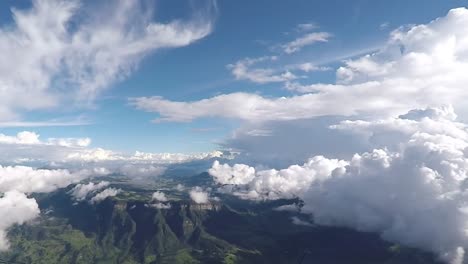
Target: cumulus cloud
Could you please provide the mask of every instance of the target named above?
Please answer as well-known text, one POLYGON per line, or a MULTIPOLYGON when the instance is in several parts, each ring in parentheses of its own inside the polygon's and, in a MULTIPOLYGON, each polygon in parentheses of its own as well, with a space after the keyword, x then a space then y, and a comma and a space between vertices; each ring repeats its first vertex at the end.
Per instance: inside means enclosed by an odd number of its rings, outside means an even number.
POLYGON ((68 186, 69 184, 77 182, 85 178, 95 175, 99 175, 102 171, 100 170, 88 169, 72 172, 68 170, 64 169, 48 170, 50 169, 36 169, 31 167, 21 166, 5 166, 7 167, 0 166, 0 192, 5 192, 13 190, 26 193, 39 192, 49 192, 68 186))
POLYGON ((12 144, 38 144, 40 143, 39 139, 39 135, 33 132, 27 131, 21 131, 23 132, 19 132, 16 136, 9 136, 2 134, 0 134, 0 141, 1 143, 12 144))
POLYGON ((334 159, 328 159, 322 156, 316 156, 303 165, 293 165, 285 169, 279 170, 272 169, 255 171, 255 168, 242 164, 236 164, 233 166, 226 164, 220 164, 217 160, 209 170, 209 173, 218 184, 225 185, 221 190, 231 192, 238 196, 249 199, 267 199, 290 198, 300 196, 309 189, 310 185, 315 181, 323 180, 327 177, 336 169, 347 165, 347 162, 334 159))
POLYGON ((305 201, 303 212, 309 212, 315 224, 343 226, 363 231, 380 233, 384 239, 435 252, 444 260, 451 263, 462 263, 464 251, 468 246, 468 237, 465 231, 468 224, 467 196, 466 189, 468 162, 465 151, 468 146, 468 126, 453 119, 455 115, 450 107, 410 110, 409 113, 390 119, 370 121, 355 120, 340 122, 334 129, 346 130, 370 141, 370 147, 375 146, 381 147, 354 155, 348 160, 329 159, 322 156, 315 156, 302 166, 294 165, 282 170, 257 170, 246 165, 239 164, 232 166, 215 162, 209 172, 220 186, 220 191, 227 191, 246 199, 273 199, 298 196, 305 201))
POLYGON ((209 196, 208 192, 204 191, 201 187, 197 186, 196 186, 189 191, 190 199, 191 197, 192 201, 198 204, 203 204, 208 202, 209 200, 209 196))
POLYGON ((159 191, 152 193, 152 199, 153 201, 166 202, 168 201, 168 199, 165 194, 165 193, 159 191))
MULTIPOLYGON (((25 193, 44 193, 53 191, 59 188, 62 188, 92 176, 101 175, 108 172, 103 169, 85 169, 73 171, 65 169, 57 169, 53 170, 45 169, 37 169, 32 167, 22 166, 0 166, 0 193, 4 193, 0 200, 0 214, 3 218, 0 222, 0 250, 8 250, 7 229, 14 224, 21 224, 38 216, 40 212, 38 205, 35 199, 27 197, 25 193)), ((22 133, 14 140, 15 144, 26 145, 34 145, 41 144, 33 134, 29 133, 22 133)))
POLYGON ((12 9, 13 24, 0 26, 0 49, 5 63, 0 64, 0 120, 9 120, 17 118, 17 112, 23 110, 33 110, 54 107, 65 101, 89 102, 112 83, 123 79, 130 74, 142 58, 159 49, 185 46, 206 36, 211 32, 214 7, 207 8, 207 14, 196 14, 188 21, 176 20, 165 23, 152 21, 152 14, 138 1, 118 1, 109 6, 91 2, 52 0, 34 0, 30 9, 12 9))
POLYGON ((22 224, 33 219, 39 215, 39 208, 37 203, 35 199, 29 198, 24 194, 20 192, 16 191, 9 191, 4 193, 3 197, 0 198, 0 215, 2 216, 2 220, 0 222, 0 252, 9 249, 9 243, 7 239, 7 229, 11 226, 15 224, 22 224))
POLYGON ((169 200, 165 194, 166 193, 164 193, 160 191, 157 191, 152 194, 152 196, 150 206, 151 206, 158 209, 169 209, 171 208, 171 204, 168 202, 169 200))
POLYGON ((110 183, 106 181, 102 181, 98 183, 89 182, 88 184, 78 184, 69 192, 72 197, 76 200, 78 201, 82 201, 86 199, 88 195, 96 192, 108 186, 110 183))
POLYGON ((121 189, 112 188, 108 188, 98 193, 93 197, 91 198, 90 203, 98 203, 104 200, 109 197, 113 197, 120 193, 121 191, 121 189))
POLYGON ((14 136, 10 136, 2 134, 0 134, 0 144, 7 144, 30 145, 42 145, 53 146, 74 147, 85 147, 89 146, 91 142, 91 138, 50 138, 45 141, 40 141, 40 135, 34 132, 30 131, 23 131, 18 133, 14 136))
POLYGON ((337 79, 335 84, 307 84, 290 86, 290 89, 304 94, 280 98, 268 97, 250 93, 231 93, 191 102, 170 101, 160 97, 147 97, 135 98, 130 101, 139 109, 159 114, 159 121, 168 121, 185 122, 204 117, 220 117, 238 119, 254 122, 263 121, 308 119, 323 116, 355 116, 360 115, 386 117, 402 114, 412 109, 452 104, 464 116, 467 107, 463 99, 468 95, 466 90, 468 57, 467 46, 468 38, 467 25, 468 9, 460 8, 452 10, 444 17, 435 20, 427 24, 397 29, 391 33, 387 42, 378 52, 347 61, 336 71, 337 79))
POLYGON ((368 147, 386 148, 392 150, 399 150, 401 142, 409 141, 407 140, 416 133, 424 131, 424 133, 449 136, 463 141, 467 140, 466 125, 455 120, 456 116, 451 106, 445 107, 421 109, 414 109, 405 114, 395 118, 379 119, 370 121, 362 120, 346 120, 330 126, 330 129, 337 130, 350 134, 356 139, 361 138, 360 142, 368 147))
POLYGON ((231 72, 237 80, 247 80, 256 83, 263 84, 268 83, 283 82, 293 80, 299 78, 291 72, 287 70, 281 71, 275 69, 269 68, 253 68, 252 66, 259 63, 266 62, 274 62, 279 58, 275 56, 263 56, 265 57, 253 58, 248 58, 240 60, 233 64, 229 64, 227 67, 231 70, 231 72))

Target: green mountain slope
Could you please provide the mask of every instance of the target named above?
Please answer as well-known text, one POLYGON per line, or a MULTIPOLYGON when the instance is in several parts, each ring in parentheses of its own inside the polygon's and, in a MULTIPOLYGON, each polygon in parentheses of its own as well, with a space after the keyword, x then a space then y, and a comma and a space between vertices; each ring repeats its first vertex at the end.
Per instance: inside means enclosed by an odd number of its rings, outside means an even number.
POLYGON ((172 201, 170 209, 160 209, 147 205, 143 192, 137 198, 129 193, 113 198, 109 198, 98 204, 94 205, 85 202, 75 203, 64 189, 51 194, 36 196, 43 214, 35 223, 13 227, 10 231, 11 250, 0 255, 0 260, 9 263, 203 263, 355 263, 363 264, 437 263, 432 255, 418 250, 406 248, 383 241, 375 234, 363 233, 341 228, 324 227, 311 225, 306 226, 292 224, 291 217, 301 217, 297 212, 275 210, 279 205, 296 204, 300 207, 300 200, 285 200, 257 203, 244 201, 231 197, 222 197, 221 202, 214 202, 207 204, 196 204, 184 199, 172 201))

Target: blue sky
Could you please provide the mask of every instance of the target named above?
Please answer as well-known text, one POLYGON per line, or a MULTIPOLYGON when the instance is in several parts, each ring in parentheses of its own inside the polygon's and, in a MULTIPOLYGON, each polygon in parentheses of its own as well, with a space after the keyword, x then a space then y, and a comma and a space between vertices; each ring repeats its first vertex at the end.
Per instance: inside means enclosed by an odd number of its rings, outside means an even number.
MULTIPOLYGON (((314 214, 313 223, 342 226, 381 234, 384 239, 435 253, 446 263, 462 264, 468 244, 467 182, 468 178, 468 16, 467 1, 444 0, 396 1, 323 1, 219 0, 193 1, 171 0, 149 1, 34 0, 30 1, 0 1, 0 192, 15 191, 28 205, 36 202, 25 193, 49 192, 90 177, 113 174, 148 180, 164 174, 208 172, 219 186, 203 192, 228 192, 243 199, 259 200, 299 197, 305 202, 302 212, 314 214)), ((0 251, 5 240, 1 235, 7 225, 0 226, 0 251)), ((23 223, 23 218, 13 218, 13 222, 23 223)), ((38 214, 36 209, 27 219, 38 214)))
MULTIPOLYGON (((90 124, 78 126, 1 128, 4 134, 13 134, 23 130, 35 131, 43 137, 91 137, 93 146, 129 152, 137 150, 151 152, 200 152, 220 148, 217 144, 230 136, 233 130, 239 126, 239 120, 207 117, 187 122, 170 122, 154 123, 150 122, 158 115, 136 109, 129 104, 128 97, 161 96, 166 99, 176 101, 194 101, 222 94, 242 91, 275 97, 291 95, 291 91, 286 90, 283 83, 269 83, 261 84, 235 78, 227 66, 247 57, 278 56, 272 67, 307 62, 333 69, 311 73, 303 83, 335 83, 335 69, 349 56, 364 54, 381 47, 388 37, 390 31, 404 25, 427 23, 435 18, 443 16, 452 8, 466 5, 466 1, 313 1, 217 1, 217 13, 206 19, 212 20, 214 27, 207 36, 182 47, 151 52, 138 63, 135 70, 125 78, 111 83, 93 101, 91 106, 62 105, 52 108, 21 112, 21 120, 33 122, 55 120, 87 120, 90 124), (278 50, 277 45, 293 40, 304 33, 295 30, 298 24, 313 23, 318 27, 312 31, 328 32, 332 35, 326 43, 317 43, 303 48, 300 52, 285 54, 278 50)), ((188 1, 162 0, 146 3, 155 11, 152 17, 155 21, 167 22, 176 19, 186 19, 205 6, 188 1)), ((3 28, 12 24, 10 8, 29 9, 31 4, 27 1, 1 1, 0 16, 3 28)), ((89 1, 82 3, 87 8, 92 8, 94 2, 89 1)))

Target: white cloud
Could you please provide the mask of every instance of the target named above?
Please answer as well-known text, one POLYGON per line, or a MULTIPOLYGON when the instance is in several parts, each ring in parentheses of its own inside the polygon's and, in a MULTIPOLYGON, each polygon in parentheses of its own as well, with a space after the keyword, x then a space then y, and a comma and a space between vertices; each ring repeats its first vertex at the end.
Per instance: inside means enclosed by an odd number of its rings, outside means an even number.
POLYGON ((136 151, 134 155, 129 159, 135 161, 151 161, 155 162, 159 161, 161 163, 178 163, 204 159, 218 158, 223 156, 223 153, 219 151, 215 151, 202 153, 187 154, 181 153, 148 153, 136 151))
POLYGON ((91 139, 89 138, 49 138, 48 141, 49 144, 54 145, 62 146, 67 147, 88 147, 91 143, 91 139))
POLYGON ((38 166, 71 167, 81 167, 85 165, 101 163, 99 164, 107 168, 107 166, 115 172, 134 177, 157 176, 164 172, 164 165, 181 163, 200 160, 207 160, 218 157, 222 157, 223 153, 219 151, 187 154, 181 153, 147 153, 137 151, 133 154, 122 153, 100 148, 95 148, 90 146, 91 142, 91 138, 53 138, 41 139, 37 133, 29 131, 23 131, 14 136, 10 135, 0 134, 0 164, 18 164, 38 166))
POLYGON ((388 22, 383 22, 385 23, 381 23, 379 26, 380 31, 381 30, 385 30, 389 28, 390 27, 390 23, 388 22))
POLYGON ((185 122, 204 117, 218 117, 239 119, 255 122, 263 121, 308 119, 323 116, 363 116, 388 117, 404 113, 411 109, 452 104, 463 116, 468 110, 464 98, 468 97, 466 86, 468 82, 468 44, 468 9, 460 8, 449 11, 448 15, 424 25, 402 28, 392 32, 386 44, 378 52, 347 61, 336 71, 337 79, 336 84, 315 84, 290 86, 291 89, 305 94, 287 97, 275 98, 249 93, 237 93, 225 94, 193 102, 181 102, 166 100, 160 97, 147 97, 135 98, 130 101, 139 109, 158 113, 161 121, 185 122))
POLYGON ((315 225, 307 221, 302 220, 297 217, 293 217, 291 218, 293 223, 297 225, 310 226, 314 227, 313 226, 315 225))
POLYGON ((310 22, 312 23, 303 23, 299 24, 296 26, 296 30, 300 32, 309 31, 317 29, 319 26, 315 23, 310 22))
POLYGON ((323 66, 317 66, 316 64, 309 62, 305 62, 303 63, 295 64, 288 67, 292 69, 297 69, 307 73, 309 72, 320 71, 326 71, 331 69, 331 68, 323 66))
POLYGON ((283 82, 293 80, 299 78, 292 73, 291 71, 285 70, 280 71, 275 69, 269 68, 253 68, 253 66, 259 63, 266 62, 274 62, 279 58, 275 56, 263 56, 265 57, 253 58, 248 58, 240 60, 233 64, 229 64, 227 67, 231 70, 231 72, 237 80, 247 80, 256 83, 263 84, 268 83, 283 82))
POLYGON ((408 114, 402 115, 396 118, 381 119, 369 121, 359 120, 348 120, 342 121, 335 125, 330 126, 331 129, 338 130, 343 132, 350 133, 356 138, 359 136, 365 140, 371 146, 381 148, 389 148, 392 150, 398 150, 400 142, 409 140, 410 137, 416 133, 423 131, 430 134, 445 135, 465 141, 468 140, 467 136, 466 125, 455 121, 456 114, 453 112, 453 108, 449 106, 447 107, 410 110, 408 114))
POLYGON ((90 123, 92 122, 88 121, 77 119, 78 120, 66 121, 49 120, 41 121, 17 121, 19 120, 13 121, 1 121, 0 123, 0 127, 4 128, 29 127, 27 128, 36 127, 63 127, 80 126, 84 126, 92 124, 90 123))
POLYGON ((309 189, 310 185, 315 181, 322 180, 330 175, 334 170, 346 166, 347 162, 334 159, 330 160, 321 156, 315 156, 306 163, 302 165, 292 165, 286 169, 278 170, 273 169, 256 171, 255 168, 241 164, 237 164, 232 167, 226 164, 221 165, 216 160, 209 172, 215 181, 222 185, 229 185, 223 190, 231 192, 241 197, 249 199, 274 199, 286 197, 289 198, 300 196, 309 189))
MULTIPOLYGON (((345 93, 342 98, 338 98, 333 95, 309 94, 299 96, 275 98, 266 98, 256 94, 242 93, 232 93, 192 102, 177 102, 166 100, 160 97, 143 97, 130 99, 132 103, 140 110, 157 113, 161 116, 156 121, 188 122, 198 118, 207 117, 218 117, 238 119, 250 121, 291 120, 312 118, 325 115, 351 115, 356 113, 358 109, 366 107, 365 102, 361 105, 353 104, 345 93), (340 107, 333 108, 329 106, 333 105, 341 103, 340 107)), ((383 105, 372 104, 370 102, 366 105, 376 110, 387 107, 383 105)))
POLYGON ((327 32, 315 32, 311 33, 308 33, 301 36, 290 42, 286 43, 281 46, 284 52, 288 54, 294 53, 299 51, 306 46, 308 46, 318 42, 328 42, 328 41, 331 36, 331 34, 327 32))
POLYGON ((95 192, 100 190, 108 186, 110 183, 106 181, 102 181, 96 184, 92 182, 90 182, 87 184, 78 184, 69 192, 72 197, 76 200, 81 201, 85 200, 88 195, 95 192))
POLYGON ((165 194, 166 193, 164 193, 160 191, 157 191, 152 194, 152 197, 150 205, 151 206, 158 209, 170 209, 172 204, 168 203, 169 200, 165 194))
POLYGON ((122 166, 119 171, 121 174, 134 178, 141 178, 156 177, 161 175, 165 172, 166 168, 161 166, 157 166, 144 164, 130 164, 130 163, 122 166))
POLYGON ((168 199, 164 193, 159 191, 157 191, 153 193, 152 198, 153 201, 166 202, 168 201, 168 199))
MULTIPOLYGON (((3 218, 0 222, 0 251, 8 249, 7 230, 12 224, 21 224, 38 216, 40 212, 35 199, 27 197, 25 193, 32 193, 37 192, 41 193, 50 192, 89 177, 108 173, 103 168, 91 169, 72 171, 64 169, 48 170, 50 169, 37 169, 32 167, 22 166, 0 166, 0 193, 4 193, 0 200, 0 214, 3 218)), ((23 133, 16 137, 9 138, 5 136, 0 137, 8 143, 0 143, 0 144, 17 145, 24 147, 42 145, 37 136, 33 133, 23 133)))
POLYGON ((42 169, 36 169, 31 167, 21 166, 5 166, 7 167, 0 166, 0 192, 5 192, 13 190, 26 193, 39 192, 49 192, 68 186, 69 184, 77 182, 85 178, 95 175, 99 175, 100 171, 98 170, 81 170, 74 172, 70 172, 69 170, 61 169, 54 170, 42 169))
POLYGON ((158 209, 170 209, 172 207, 171 204, 167 203, 168 204, 160 203, 156 203, 149 205, 151 206, 158 209))
POLYGON ((45 141, 42 141, 39 139, 40 135, 34 132, 28 131, 21 131, 15 136, 11 136, 0 134, 0 144, 8 144, 31 145, 35 144, 40 145, 47 145, 69 147, 86 147, 90 145, 92 139, 86 138, 50 138, 45 141))
POLYGON ((9 249, 9 243, 7 239, 7 229, 11 226, 15 224, 22 224, 33 219, 39 215, 39 208, 36 200, 32 198, 28 198, 25 194, 15 191, 7 191, 0 199, 0 215, 2 216, 2 220, 0 222, 0 252, 9 249))
POLYGON ((11 136, 7 136, 3 134, 0 134, 0 141, 1 143, 12 144, 36 144, 40 143, 39 139, 39 135, 33 132, 25 131, 21 132, 20 132, 15 136, 17 137, 11 136))
POLYGON ((217 183, 223 184, 227 184, 244 185, 250 183, 256 177, 255 172, 255 168, 242 164, 236 164, 232 167, 227 164, 220 164, 219 161, 215 161, 209 171, 210 175, 212 175, 217 183))
POLYGON ((90 203, 98 203, 104 200, 109 197, 113 197, 120 193, 122 189, 108 188, 98 193, 93 197, 91 198, 90 203))
POLYGON ((200 204, 208 203, 209 199, 209 194, 200 187, 197 186, 197 187, 192 188, 189 192, 190 197, 195 203, 200 204))
POLYGON ((465 231, 468 226, 468 217, 466 183, 468 175, 468 158, 465 153, 468 146, 468 125, 454 121, 455 115, 450 107, 409 111, 410 113, 396 118, 371 121, 361 121, 357 120, 342 122, 332 128, 363 136, 369 141, 370 150, 353 156, 348 161, 339 161, 319 156, 315 156, 302 166, 295 165, 283 170, 256 170, 245 165, 227 166, 215 162, 210 172, 215 181, 222 185, 220 190, 227 191, 246 199, 272 199, 299 196, 306 202, 302 211, 310 213, 315 223, 325 225, 343 226, 363 231, 380 233, 384 239, 435 252, 445 261, 455 264, 463 263, 464 248, 468 248, 468 236, 465 231))
POLYGON ((166 23, 152 22, 152 14, 143 8, 139 1, 118 1, 111 5, 102 6, 98 3, 55 0, 34 0, 30 9, 12 9, 13 23, 0 27, 0 51, 3 55, 0 65, 0 121, 18 119, 18 112, 48 108, 72 101, 88 102, 94 98, 111 84, 127 77, 144 57, 159 49, 185 46, 208 35, 212 31, 211 14, 195 14, 191 20, 185 21, 177 20, 166 23))

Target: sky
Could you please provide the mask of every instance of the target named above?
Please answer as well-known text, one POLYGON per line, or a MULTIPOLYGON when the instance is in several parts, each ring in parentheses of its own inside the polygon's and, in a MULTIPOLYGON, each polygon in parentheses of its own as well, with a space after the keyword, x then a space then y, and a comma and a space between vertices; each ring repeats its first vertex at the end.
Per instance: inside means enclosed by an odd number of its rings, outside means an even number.
MULTIPOLYGON (((142 51, 130 69, 118 70, 116 75, 107 79, 90 98, 61 98, 52 104, 44 106, 25 106, 11 99, 11 114, 2 117, 3 123, 1 130, 7 135, 26 130, 36 132, 44 138, 55 137, 88 137, 92 139, 92 146, 126 152, 142 151, 149 152, 179 152, 186 153, 210 151, 223 148, 222 143, 230 138, 234 129, 241 125, 237 118, 216 118, 206 117, 188 122, 152 122, 158 115, 139 110, 129 103, 129 98, 158 96, 175 101, 192 101, 227 93, 240 92, 253 93, 268 97, 291 96, 295 93, 285 88, 285 82, 277 81, 256 82, 243 77, 236 77, 229 66, 248 58, 253 59, 269 56, 278 56, 276 61, 266 61, 254 66, 270 68, 281 73, 287 65, 309 63, 329 70, 302 72, 301 83, 335 83, 335 69, 347 58, 379 49, 386 42, 389 32, 401 26, 426 23, 447 13, 450 8, 466 5, 465 1, 406 1, 291 1, 219 1, 215 3, 208 1, 142 1, 140 6, 129 7, 135 12, 151 13, 145 23, 181 20, 189 24, 198 19, 211 27, 201 36, 193 36, 189 43, 161 48, 154 46, 142 51), (281 46, 311 32, 323 32, 327 34, 326 40, 307 45, 292 53, 285 52, 281 46), (76 124, 72 126, 53 125, 62 122, 76 124), (300 29, 301 25, 313 26, 310 30, 300 29), (20 127, 8 127, 12 122, 19 123, 20 127), (20 123, 34 123, 29 126, 20 123), (51 126, 40 126, 44 123, 51 126)), ((113 9, 117 5, 109 1, 98 5, 92 1, 84 1, 65 22, 69 24, 68 35, 74 35, 72 24, 90 24, 79 16, 91 10, 98 10, 113 18, 113 22, 107 21, 109 27, 118 23, 120 14, 113 9)), ((1 1, 0 25, 5 31, 19 26, 15 23, 11 10, 26 12, 31 9, 31 1, 1 1)), ((67 94, 88 88, 82 87, 69 88, 70 84, 58 83, 45 88, 49 94, 58 89, 67 94)), ((63 72, 49 70, 48 77, 62 81, 68 78, 63 72)), ((124 27, 131 27, 132 23, 140 23, 137 17, 130 17, 124 27)), ((25 84, 16 84, 11 89, 19 91, 28 89, 25 84)), ((4 63, 8 68, 21 66, 12 64, 11 60, 4 63)), ((47 32, 47 26, 37 29, 39 34, 47 32)), ((98 69, 93 74, 99 76, 104 69, 98 69)), ((54 47, 42 54, 52 53, 54 47)), ((38 94, 36 100, 43 101, 38 94)), ((98 62, 82 61, 89 64, 98 62)), ((98 79, 89 81, 97 83, 98 79)))
MULTIPOLYGON (((466 264, 465 251, 468 247, 468 109, 466 102, 468 78, 468 10, 466 1, 211 1, 86 1, 37 0, 30 1, 2 1, 0 11, 0 191, 0 214, 8 212, 8 221, 0 221, 0 250, 8 250, 7 228, 34 219, 40 212, 32 193, 50 192, 79 182, 72 194, 78 201, 107 187, 109 183, 84 182, 105 175, 122 175, 136 181, 147 181, 164 174, 209 172, 216 186, 210 189, 198 186, 187 192, 195 203, 206 203, 218 192, 253 201, 298 197, 304 201, 303 212, 316 224, 346 227, 379 234, 383 239, 432 252, 448 264, 466 264)), ((96 203, 121 191, 108 187, 89 201, 96 203)), ((165 194, 155 193, 159 208, 167 207, 165 194)))

